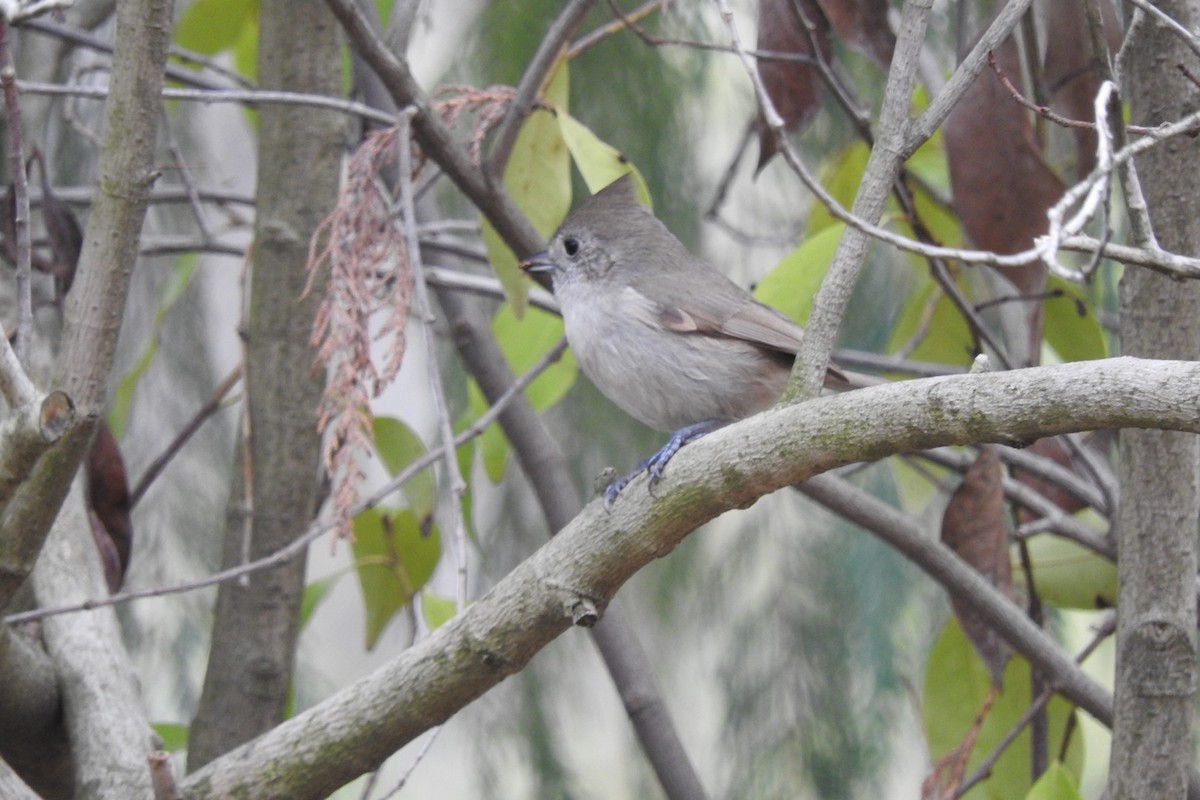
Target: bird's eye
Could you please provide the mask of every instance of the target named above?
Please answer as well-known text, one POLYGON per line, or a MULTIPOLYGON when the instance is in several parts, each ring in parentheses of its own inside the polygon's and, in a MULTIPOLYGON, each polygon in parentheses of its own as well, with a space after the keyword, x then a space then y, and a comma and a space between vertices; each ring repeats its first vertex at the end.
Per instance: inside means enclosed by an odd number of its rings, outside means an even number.
POLYGON ((568 236, 563 239, 563 247, 565 252, 568 257, 573 257, 577 255, 581 247, 579 239, 573 236, 568 236))

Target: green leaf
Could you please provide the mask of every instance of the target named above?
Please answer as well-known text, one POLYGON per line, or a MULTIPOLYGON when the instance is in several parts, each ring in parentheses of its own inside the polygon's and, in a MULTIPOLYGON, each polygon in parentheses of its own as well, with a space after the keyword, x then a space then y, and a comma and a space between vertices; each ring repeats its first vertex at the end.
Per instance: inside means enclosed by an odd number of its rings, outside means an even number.
POLYGON ((234 67, 238 73, 250 80, 257 80, 259 34, 259 27, 257 15, 253 15, 246 22, 232 48, 234 67))
MULTIPOLYGON (((427 450, 420 438, 401 420, 392 417, 376 416, 374 420, 374 447, 389 475, 394 477, 416 459, 424 455, 427 450)), ((404 485, 403 492, 414 512, 421 516, 432 512, 436 499, 434 479, 429 469, 423 469, 416 474, 404 485)))
POLYGON ((454 616, 457 611, 457 603, 452 599, 441 597, 425 590, 421 596, 421 605, 425 620, 430 629, 433 630, 439 627, 454 616))
POLYGON ((972 351, 973 343, 969 328, 959 312, 948 298, 938 290, 932 280, 927 280, 922 287, 911 294, 892 333, 887 352, 893 353, 903 347, 920 332, 920 341, 908 356, 914 359, 952 365, 969 366, 973 359, 972 351), (939 292, 930 314, 929 305, 935 291, 939 292))
MULTIPOLYGON (((502 307, 495 316, 492 323, 493 332, 513 372, 519 376, 532 368, 564 335, 563 323, 559 316, 535 309, 519 320, 508 307, 502 307)), ((574 383, 578 370, 573 356, 568 350, 561 359, 544 370, 525 390, 525 395, 537 411, 543 411, 560 401, 574 383)))
POLYGON ((177 752, 187 748, 189 736, 189 726, 178 723, 163 723, 152 723, 152 728, 161 740, 162 744, 162 749, 168 752, 177 752))
POLYGON ((590 192, 594 194, 627 173, 633 173, 638 199, 649 208, 654 208, 649 189, 643 176, 621 152, 602 140, 589 128, 574 118, 564 109, 557 109, 556 116, 562 135, 571 155, 590 192))
MULTIPOLYGON (((492 320, 493 331, 510 367, 518 376, 532 367, 563 335, 563 323, 558 316, 536 309, 530 309, 523 319, 518 320, 513 310, 506 306, 500 309, 492 320)), ((569 351, 556 363, 551 365, 526 388, 525 395, 536 410, 542 411, 559 402, 572 386, 578 373, 576 362, 569 351)), ((510 448, 498 424, 492 424, 481 436, 479 445, 484 467, 490 480, 497 482, 503 477, 504 465, 510 448)), ((468 399, 471 418, 478 418, 487 408, 486 400, 476 385, 472 381, 468 388, 468 399)))
MULTIPOLYGON (((934 137, 926 142, 905 164, 906 168, 921 180, 909 181, 918 216, 932 235, 937 243, 949 247, 961 247, 965 239, 962 223, 954 209, 936 200, 929 190, 937 191, 942 199, 950 198, 949 170, 942 142, 942 134, 940 130, 934 137)), ((888 206, 898 212, 899 208, 893 197, 888 206)), ((905 231, 912 235, 910 227, 905 224, 905 231)))
MULTIPOLYGON (((863 175, 869 154, 869 149, 863 142, 856 142, 834 155, 828 166, 822 172, 820 181, 829 193, 845 208, 851 207, 863 175)), ((805 227, 805 238, 811 237, 836 222, 823 203, 815 201, 805 227)))
POLYGON ((922 183, 946 195, 950 194, 949 168, 944 149, 944 135, 939 129, 931 138, 925 141, 905 163, 906 169, 920 179, 922 183))
MULTIPOLYGON (((477 438, 477 450, 486 475, 492 483, 498 483, 503 478, 506 462, 510 449, 508 441, 499 425, 493 421, 477 438)), ((468 399, 472 418, 477 417, 487 406, 486 400, 473 380, 468 384, 468 399)))
POLYGON ((108 424, 119 441, 123 436, 139 381, 154 359, 167 313, 178 300, 192 279, 197 262, 196 255, 192 253, 181 256, 176 261, 172 272, 163 287, 150 334, 143 350, 131 369, 118 383, 108 414, 108 424))
POLYGON ((257 0, 197 0, 186 8, 175 30, 175 42, 181 47, 211 56, 232 49, 244 36, 246 27, 252 25, 256 28, 258 7, 257 0))
MULTIPOLYGON (((553 113, 536 108, 525 121, 517 138, 504 174, 504 184, 516 204, 542 236, 548 238, 565 216, 571 200, 569 153, 553 113)), ((518 259, 486 219, 482 223, 483 238, 489 260, 504 288, 510 304, 518 318, 524 313, 528 288, 527 279, 518 268, 518 259)), ((567 109, 569 85, 569 72, 566 60, 560 60, 543 92, 542 99, 553 107, 567 109)))
MULTIPOLYGON (((972 726, 991 685, 990 674, 963 634, 956 620, 951 618, 931 650, 926 670, 923 709, 925 729, 933 759, 942 757, 960 744, 972 726)), ((1015 655, 1005 669, 1003 688, 982 724, 967 766, 968 775, 991 752, 1028 708, 1031 701, 1028 662, 1015 655)), ((1027 726, 993 765, 990 777, 966 794, 968 800, 1005 800, 1026 795, 1030 788, 1030 732, 1027 726)), ((1056 694, 1047 705, 1049 749, 1051 753, 1059 752, 1073 706, 1056 694)), ((1085 750, 1082 737, 1077 727, 1072 734, 1066 755, 1065 767, 1072 776, 1079 776, 1085 750)))
MULTIPOLYGON (((1114 563, 1071 541, 1058 536, 1044 534, 1028 539, 1027 544, 1033 567, 1033 581, 1042 600, 1058 607, 1093 610, 1103 607, 1115 607, 1117 598, 1117 568, 1114 563)), ((1021 586, 1024 582, 1023 573, 1014 568, 1014 581, 1021 586)))
POLYGON ((1026 796, 1026 800, 1083 800, 1076 781, 1068 769, 1057 761, 1052 763, 1026 796))
POLYGON ((331 575, 308 584, 304 590, 299 618, 299 629, 303 630, 318 606, 322 603, 338 580, 345 574, 346 570, 341 570, 331 575))
POLYGON ((1044 305, 1044 334, 1046 342, 1064 362, 1100 359, 1108 356, 1104 333, 1099 321, 1077 287, 1056 276, 1050 275, 1047 286, 1049 290, 1062 292, 1064 296, 1047 300, 1044 305))
POLYGON ((950 470, 932 463, 921 463, 919 469, 904 457, 887 459, 885 463, 890 464, 901 507, 904 511, 915 514, 919 513, 935 500, 945 501, 944 484, 939 484, 938 480, 947 480, 950 470))
POLYGON ((812 300, 824 279, 845 226, 841 223, 835 223, 806 238, 803 243, 789 254, 765 276, 755 289, 755 295, 758 300, 783 312, 800 324, 806 324, 811 308, 812 300))
POLYGON ((366 613, 366 648, 372 650, 387 624, 400 609, 406 606, 432 575, 441 555, 439 531, 428 516, 420 518, 409 509, 390 509, 377 507, 357 514, 353 521, 355 539, 352 546, 366 613))

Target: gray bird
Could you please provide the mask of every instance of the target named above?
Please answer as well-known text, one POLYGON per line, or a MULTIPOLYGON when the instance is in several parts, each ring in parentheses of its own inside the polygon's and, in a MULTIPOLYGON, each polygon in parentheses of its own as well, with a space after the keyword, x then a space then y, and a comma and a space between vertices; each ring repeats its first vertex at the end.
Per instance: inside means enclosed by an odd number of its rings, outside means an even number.
MULTIPOLYGON (((668 461, 683 445, 723 425, 751 415, 774 404, 785 387, 805 329, 781 313, 756 301, 751 294, 692 253, 637 199, 631 175, 625 175, 584 202, 567 216, 545 250, 520 264, 528 273, 549 275, 562 312, 566 336, 580 366, 599 390, 628 414, 656 430, 674 433, 664 447, 628 474, 612 482, 605 491, 605 505, 609 507, 629 481, 647 470, 652 491, 668 461)), ((826 383, 845 383, 846 377, 831 366, 826 383)))

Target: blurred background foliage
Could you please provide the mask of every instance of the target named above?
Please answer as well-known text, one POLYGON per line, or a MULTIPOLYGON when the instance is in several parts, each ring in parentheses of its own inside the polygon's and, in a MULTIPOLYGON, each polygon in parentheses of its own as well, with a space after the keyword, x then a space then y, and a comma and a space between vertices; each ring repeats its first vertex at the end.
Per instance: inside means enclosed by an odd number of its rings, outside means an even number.
MULTIPOLYGON (((892 549, 792 492, 783 492, 708 525, 621 590, 686 747, 714 798, 915 798, 932 765, 963 742, 991 692, 991 674, 962 633, 941 591, 892 549)), ((728 40, 714 4, 676 2, 639 18, 638 26, 668 43, 652 45, 625 29, 603 38, 564 63, 545 99, 562 110, 556 126, 545 109, 532 114, 510 170, 526 169, 513 193, 547 233, 619 156, 641 175, 656 214, 691 248, 767 301, 803 322, 843 229, 776 157, 758 168, 754 97, 733 55, 689 44, 728 40)), ((455 717, 412 778, 408 796, 494 798, 642 798, 660 796, 608 679, 585 637, 572 632, 539 654, 528 668, 455 717)), ((395 504, 356 519, 357 544, 311 562, 297 706, 311 704, 452 614, 453 559, 438 530, 440 476, 426 472, 395 504)), ((981 344, 920 257, 875 245, 841 330, 842 351, 894 355, 953 371, 969 367, 981 344)), ((408 53, 427 88, 516 85, 562 3, 551 0, 421 3, 408 53)), ((997 271, 952 265, 951 278, 1012 353, 1047 361, 1098 358, 1109 354, 1117 267, 1104 261, 1087 287, 1055 281, 1020 302, 989 303, 1024 291, 997 271)), ((141 286, 146 319, 130 328, 114 419, 118 431, 193 359, 156 345, 185 315, 229 357, 230 319, 211 312, 235 288, 192 279, 196 260, 188 255, 141 286)), ((467 477, 474 597, 544 540, 545 524, 497 426, 459 451, 467 477)), ((585 495, 606 466, 623 470, 659 445, 659 436, 627 418, 580 376, 568 354, 527 392, 549 421, 585 495)), ((1003 142, 979 128, 950 144, 940 133, 911 159, 909 184, 921 223, 940 244, 966 246, 988 232, 957 206, 953 161, 996 151, 995 170, 1014 170, 1003 142)), ((173 622, 145 611, 125 614, 143 674, 158 674, 147 693, 172 740, 182 746, 195 697, 198 648, 180 645, 164 664, 161 643, 196 625, 197 607, 172 607, 173 622)), ((817 91, 811 104, 796 112, 790 141, 829 192, 850 206, 869 151, 857 127, 827 91, 817 91)), ((253 81, 257 59, 257 6, 253 0, 199 0, 182 6, 174 41, 253 81)), ((396 473, 435 441, 425 370, 417 363, 374 406, 377 457, 372 478, 396 473)), ((888 3, 802 2, 816 16, 856 7, 874 24, 857 43, 825 25, 829 59, 860 106, 875 116, 884 86, 879 23, 896 17, 888 3)), ((958 476, 940 465, 896 461, 847 473, 855 482, 920 519, 934 535, 958 476)), ((1073 608, 1046 612, 1065 641, 1071 642, 1114 576, 1089 553, 1046 554, 1043 567, 1073 565, 1039 587, 1073 608)), ((516 373, 534 364, 562 334, 554 315, 493 299, 481 301, 516 373)), ((964 34, 988 19, 990 3, 938 3, 915 111, 955 65, 964 34)), ((1050 749, 1065 754, 1051 776, 1062 798, 1102 767, 1106 744, 1085 748, 1069 709, 1057 701, 1050 706, 1050 749)), ((1014 657, 966 771, 1029 705, 1029 665, 1014 657)), ((1078 154, 1070 137, 1034 122, 1013 102, 1009 124, 1033 132, 1034 156, 1052 176, 1070 184, 1078 154)), ((189 146, 202 155, 255 136, 252 112, 238 119, 193 109, 189 146)), ((1033 784, 1026 736, 967 797, 1022 798, 1033 784)), ((459 428, 483 414, 486 404, 443 346, 459 428)), ((779 27, 788 4, 735 2, 743 34, 779 27)), ((1051 2, 1039 4, 1019 45, 1029 66, 1046 53, 1051 2)), ((440 187, 421 206, 428 219, 473 213, 440 187)), ((1027 205, 1028 187, 1017 181, 996 188, 983 210, 1027 205)), ((227 422, 196 469, 227 471, 230 426, 227 422)), ((911 236, 913 220, 894 199, 882 224, 911 236)), ((613 22, 609 5, 598 2, 579 34, 613 22)), ((252 172, 250 150, 227 152, 229 174, 252 172)), ((438 263, 490 275, 480 260, 439 255, 438 263)), ((419 741, 388 763, 389 774, 414 760, 419 741)), ((138 512, 140 529, 165 513, 160 503, 138 512)), ((186 559, 210 561, 215 553, 198 546, 186 559)), ((392 2, 376 0, 380 20, 390 19, 392 2)), ((143 566, 134 578, 155 583, 155 570, 143 566)), ((1057 44, 1082 53, 1083 36, 1057 44)), ((337 796, 360 797, 363 787, 354 784, 337 796)), ((812 77, 782 77, 785 89, 812 77)))

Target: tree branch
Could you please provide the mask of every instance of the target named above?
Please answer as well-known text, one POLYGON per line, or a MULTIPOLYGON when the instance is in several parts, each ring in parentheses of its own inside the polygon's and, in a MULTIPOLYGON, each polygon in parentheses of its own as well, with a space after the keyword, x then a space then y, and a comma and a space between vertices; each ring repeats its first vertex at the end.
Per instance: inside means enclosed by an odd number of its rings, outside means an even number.
POLYGON ((545 243, 502 187, 492 184, 471 161, 434 110, 428 96, 420 89, 406 63, 397 59, 352 0, 325 0, 346 31, 351 44, 379 76, 399 107, 413 105, 416 110, 412 117, 413 135, 427 155, 437 163, 472 202, 488 219, 517 255, 536 253, 545 243))
MULTIPOLYGON (((171 0, 130 0, 117 5, 116 43, 108 104, 105 108, 105 143, 98 166, 99 194, 90 214, 74 291, 69 295, 63 349, 58 382, 79 413, 53 448, 42 456, 0 517, 0 539, 6 550, 36 557, 68 492, 73 477, 90 441, 95 423, 106 402, 107 382, 123 313, 129 278, 136 256, 148 190, 155 176, 152 170, 165 58, 171 25, 171 0)), ((33 567, 31 557, 5 568, 5 579, 19 579, 33 567)))
MULTIPOLYGON (((887 384, 774 409, 712 433, 679 451, 653 499, 636 480, 609 513, 593 501, 556 537, 497 584, 491 592, 380 670, 187 778, 183 788, 191 799, 227 797, 252 790, 261 799, 319 797, 381 763, 392 752, 519 670, 542 647, 569 627, 572 611, 585 604, 601 610, 633 572, 671 550, 696 527, 730 508, 747 506, 763 494, 804 481, 837 466, 896 453, 967 442, 1018 441, 1063 432, 1120 427, 1152 427, 1200 432, 1200 363, 1118 359, 887 384), (344 719, 359 720, 354 730, 347 730, 344 719)), ((1006 614, 989 609, 1008 633, 1044 637, 1012 642, 1020 648, 1034 641, 1027 658, 1054 667, 1067 656, 1044 634, 1025 631, 1006 614)), ((1106 691, 1094 684, 1075 681, 1062 685, 1061 693, 1102 721, 1112 717, 1106 691)), ((969 578, 957 577, 972 597, 978 588, 969 578)))
POLYGON ((531 110, 544 81, 564 48, 587 14, 595 4, 595 0, 572 0, 559 14, 541 40, 537 51, 527 66, 514 97, 496 131, 488 158, 487 168, 492 179, 498 184, 502 177, 521 126, 531 110))
POLYGON ((983 576, 908 517, 864 490, 829 475, 819 475, 795 488, 876 536, 905 555, 941 584, 953 598, 966 604, 1046 676, 1056 691, 1070 699, 1107 727, 1112 724, 1112 697, 1106 690, 1083 672, 1072 657, 1048 634, 1033 622, 1021 608, 983 576))
MULTIPOLYGON (((151 776, 145 758, 152 750, 152 732, 144 710, 138 682, 123 641, 115 614, 109 608, 86 614, 60 616, 43 622, 43 637, 58 676, 63 697, 63 711, 75 769, 76 796, 98 798, 117 797, 140 798, 151 796, 151 776)), ((56 605, 80 600, 104 592, 105 584, 85 508, 81 480, 73 490, 57 518, 32 576, 38 604, 56 605)))

